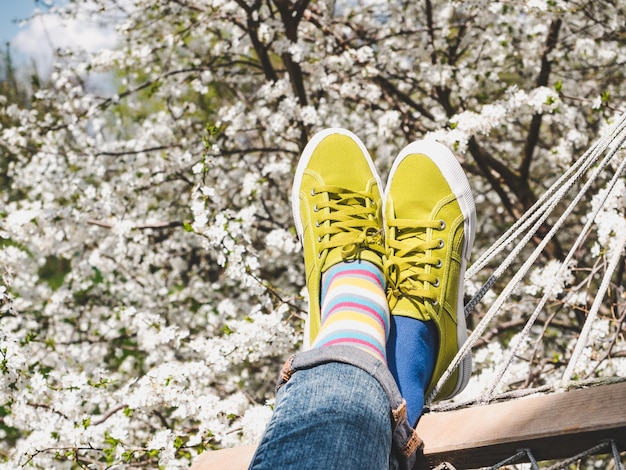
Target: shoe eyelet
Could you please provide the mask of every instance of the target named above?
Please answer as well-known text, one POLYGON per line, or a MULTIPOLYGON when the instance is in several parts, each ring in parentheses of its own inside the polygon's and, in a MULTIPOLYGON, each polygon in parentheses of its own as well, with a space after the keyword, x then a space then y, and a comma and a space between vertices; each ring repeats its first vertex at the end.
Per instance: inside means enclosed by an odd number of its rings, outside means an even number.
POLYGON ((433 266, 437 269, 438 269, 442 267, 443 263, 441 259, 438 259, 438 261, 436 265, 433 266))
POLYGON ((441 230, 441 231, 445 229, 446 228, 446 224, 444 220, 441 220, 439 221, 440 225, 439 230, 441 230))
POLYGON ((440 249, 444 247, 445 245, 444 240, 441 238, 438 239, 439 244, 438 247, 440 249))
POLYGON ((436 288, 440 286, 440 279, 438 278, 437 277, 435 283, 432 284, 432 286, 436 288))
POLYGON ((430 301, 431 305, 434 307, 436 307, 439 303, 437 299, 434 299, 430 301))
POLYGON ((317 238, 317 242, 320 243, 322 240, 321 236, 318 236, 317 238))
POLYGON ((319 221, 316 220, 315 223, 315 227, 319 228, 321 225, 319 222, 319 221))
POLYGON ((315 196, 316 194, 315 190, 316 189, 312 188, 310 194, 312 195, 310 196, 315 196))
POLYGON ((319 210, 317 206, 317 205, 316 203, 313 207, 313 212, 318 212, 319 210))

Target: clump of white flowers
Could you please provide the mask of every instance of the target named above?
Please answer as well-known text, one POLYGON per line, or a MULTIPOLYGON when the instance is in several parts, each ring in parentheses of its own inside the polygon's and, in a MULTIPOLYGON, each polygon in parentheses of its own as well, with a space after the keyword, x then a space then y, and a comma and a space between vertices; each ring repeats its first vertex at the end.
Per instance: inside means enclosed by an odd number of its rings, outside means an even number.
POLYGON ((538 266, 532 269, 529 276, 529 283, 524 286, 524 291, 528 294, 534 296, 541 293, 549 292, 548 300, 553 300, 559 297, 572 282, 574 281, 575 277, 572 270, 576 265, 575 261, 570 262, 568 266, 563 267, 562 263, 556 260, 551 260, 541 266, 538 266))
MULTIPOLYGON (((104 50, 92 51, 86 42, 58 50, 50 75, 25 87, 1 79, 0 105, 0 468, 185 468, 202 451, 258 441, 272 410, 276 376, 285 358, 300 349, 307 304, 302 249, 295 234, 290 205, 292 175, 307 140, 323 127, 345 127, 364 141, 383 179, 399 149, 427 135, 448 144, 462 160, 477 199, 478 231, 473 256, 485 250, 614 120, 613 109, 623 109, 626 83, 621 80, 626 53, 620 42, 620 7, 607 2, 592 11, 573 9, 564 0, 503 2, 433 0, 431 18, 420 2, 350 1, 245 2, 226 0, 183 2, 92 0, 53 7, 40 15, 55 15, 71 25, 96 25, 112 39, 104 50)), ((559 276, 559 262, 542 259, 488 330, 474 352, 476 371, 466 393, 478 395, 492 385, 499 364, 513 353, 519 329, 537 296, 552 288, 549 304, 522 342, 497 392, 555 381, 569 356, 596 284, 597 267, 624 229, 625 184, 621 179, 596 218, 594 239, 559 276)), ((623 331, 616 326, 620 286, 614 281, 599 324, 587 346, 579 377, 625 375, 623 331)), ((602 193, 582 202, 555 244, 565 245, 600 201, 602 193)), ((475 325, 498 294, 502 278, 467 321, 475 325)), ((487 268, 466 282, 466 295, 474 295, 490 273, 487 268)))
POLYGON ((597 242, 592 245, 592 255, 597 256, 602 252, 610 256, 614 249, 619 235, 626 232, 626 184, 624 180, 620 178, 612 189, 613 190, 603 189, 593 196, 591 203, 591 212, 599 211, 594 220, 597 234, 597 242))

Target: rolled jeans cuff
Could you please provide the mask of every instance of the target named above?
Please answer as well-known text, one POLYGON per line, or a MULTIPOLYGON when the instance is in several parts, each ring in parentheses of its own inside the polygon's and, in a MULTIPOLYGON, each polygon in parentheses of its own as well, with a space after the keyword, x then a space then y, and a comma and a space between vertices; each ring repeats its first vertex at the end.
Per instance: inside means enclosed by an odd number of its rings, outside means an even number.
POLYGON ((338 345, 333 345, 300 352, 289 357, 283 366, 276 387, 276 392, 285 384, 296 371, 313 368, 322 364, 334 362, 348 364, 359 368, 371 375, 380 385, 389 400, 391 417, 393 425, 392 434, 393 452, 401 468, 410 469, 414 466, 416 459, 423 449, 423 442, 410 424, 407 417, 406 401, 402 398, 394 378, 385 364, 370 354, 354 346, 338 345))

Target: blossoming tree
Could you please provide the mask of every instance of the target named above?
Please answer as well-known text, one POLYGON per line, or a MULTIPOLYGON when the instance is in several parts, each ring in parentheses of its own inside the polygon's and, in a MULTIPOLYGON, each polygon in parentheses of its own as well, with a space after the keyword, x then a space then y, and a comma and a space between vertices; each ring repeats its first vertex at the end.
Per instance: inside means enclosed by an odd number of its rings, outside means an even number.
MULTIPOLYGON (((476 252, 481 252, 534 201, 626 107, 624 5, 602 0, 443 1, 225 0, 95 0, 69 3, 51 11, 68 21, 98 21, 116 30, 116 47, 92 55, 78 49, 60 50, 48 85, 34 88, 30 104, 0 95, 0 198, 0 468, 104 468, 114 465, 184 468, 202 450, 256 441, 270 412, 274 378, 282 359, 299 347, 306 306, 300 248, 293 230, 289 202, 292 170, 307 139, 321 127, 340 126, 353 130, 367 144, 383 177, 397 152, 409 141, 429 134, 454 148, 470 177, 477 200, 479 229, 476 252), (95 88, 89 77, 97 76, 108 85, 95 88)), ((616 233, 625 230, 626 188, 622 179, 597 221, 596 232, 563 277, 542 322, 547 333, 535 336, 503 389, 542 383, 568 359, 604 256, 616 233), (549 321, 552 312, 567 309, 560 321, 549 321)), ((573 223, 547 247, 544 259, 508 306, 507 319, 494 326, 476 353, 478 387, 509 343, 512 327, 523 316, 528 299, 545 289, 578 227, 573 223)), ((624 335, 624 258, 580 376, 626 375, 624 335)), ((576 208, 581 224, 595 203, 589 199, 576 208)), ((481 273, 466 286, 471 294, 490 273, 481 273)), ((484 312, 480 305, 469 324, 484 312)))

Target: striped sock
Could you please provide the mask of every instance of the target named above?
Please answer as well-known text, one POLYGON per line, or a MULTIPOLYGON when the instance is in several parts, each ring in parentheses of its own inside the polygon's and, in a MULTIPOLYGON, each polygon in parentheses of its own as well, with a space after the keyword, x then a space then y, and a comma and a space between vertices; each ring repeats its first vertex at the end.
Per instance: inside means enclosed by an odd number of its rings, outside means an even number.
POLYGON ((379 267, 367 261, 345 262, 336 264, 323 274, 321 300, 321 328, 311 347, 321 347, 339 344, 352 345, 361 348, 386 363, 386 341, 389 329, 389 309, 386 297, 383 272, 379 267))

